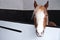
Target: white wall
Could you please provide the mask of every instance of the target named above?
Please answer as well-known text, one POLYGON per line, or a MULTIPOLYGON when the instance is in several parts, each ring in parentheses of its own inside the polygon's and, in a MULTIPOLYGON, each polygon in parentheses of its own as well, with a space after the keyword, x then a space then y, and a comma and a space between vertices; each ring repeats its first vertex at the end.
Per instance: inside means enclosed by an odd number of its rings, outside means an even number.
POLYGON ((10 9, 21 10, 23 9, 23 0, 0 0, 0 9, 10 9))
POLYGON ((23 0, 23 9, 26 10, 33 10, 34 9, 34 5, 33 4, 34 0, 23 0))
POLYGON ((0 20, 0 26, 8 27, 11 28, 19 30, 22 30, 22 33, 16 32, 9 30, 1 28, 0 29, 0 40, 59 40, 60 38, 60 28, 47 27, 46 26, 45 32, 43 37, 37 37, 35 31, 35 29, 34 25, 27 24, 17 23, 13 22, 5 21, 0 20))
MULTIPOLYGON (((34 8, 34 4, 33 6, 34 0, 0 0, 0 9, 11 9, 24 10, 33 10, 34 8)), ((49 5, 48 10, 60 10, 60 0, 36 0, 38 4, 42 4, 43 5, 48 1, 49 1, 49 5)))
MULTIPOLYGON (((48 10, 60 10, 60 0, 36 0, 39 5, 42 4, 43 5, 48 1, 49 1, 49 5, 48 10)), ((25 0, 23 1, 24 5, 25 6, 23 6, 25 10, 29 10, 27 9, 33 10, 33 1, 35 0, 29 0, 31 1, 27 0, 25 0)))

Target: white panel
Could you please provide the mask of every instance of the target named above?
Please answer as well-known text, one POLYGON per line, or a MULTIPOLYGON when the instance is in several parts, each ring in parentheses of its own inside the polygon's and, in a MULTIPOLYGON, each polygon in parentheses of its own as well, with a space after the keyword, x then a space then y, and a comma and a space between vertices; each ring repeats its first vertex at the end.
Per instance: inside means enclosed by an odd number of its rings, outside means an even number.
POLYGON ((0 40, 59 40, 60 36, 60 28, 47 27, 46 26, 45 32, 43 37, 37 37, 35 32, 35 28, 34 25, 27 24, 17 23, 13 22, 3 21, 0 20, 0 26, 3 26, 16 29, 21 30, 22 30, 22 33, 20 33, 12 31, 5 29, 0 28, 0 40))

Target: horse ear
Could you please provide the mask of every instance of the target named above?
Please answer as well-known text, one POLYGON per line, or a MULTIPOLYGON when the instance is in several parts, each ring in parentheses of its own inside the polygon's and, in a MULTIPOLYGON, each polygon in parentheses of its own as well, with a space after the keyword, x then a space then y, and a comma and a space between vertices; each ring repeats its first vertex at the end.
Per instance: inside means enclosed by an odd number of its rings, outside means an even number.
POLYGON ((37 6, 37 4, 35 0, 34 1, 34 8, 38 7, 37 6))
POLYGON ((49 3, 49 2, 48 0, 47 3, 44 5, 47 10, 49 3))

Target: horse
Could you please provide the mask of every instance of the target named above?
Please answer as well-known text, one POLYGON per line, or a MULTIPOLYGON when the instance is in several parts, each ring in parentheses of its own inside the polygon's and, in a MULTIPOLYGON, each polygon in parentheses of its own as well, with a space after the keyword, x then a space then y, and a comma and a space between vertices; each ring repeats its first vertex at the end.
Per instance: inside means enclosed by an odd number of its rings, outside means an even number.
MULTIPOLYGON (((48 14, 47 10, 49 1, 46 1, 48 2, 44 5, 38 5, 36 1, 34 0, 34 12, 33 12, 34 24, 36 29, 36 33, 38 37, 42 37, 44 33, 44 31, 47 25, 49 25, 48 18, 48 14)), ((51 25, 55 26, 57 25, 51 24, 51 23, 55 23, 54 22, 50 22, 50 23, 51 25)))

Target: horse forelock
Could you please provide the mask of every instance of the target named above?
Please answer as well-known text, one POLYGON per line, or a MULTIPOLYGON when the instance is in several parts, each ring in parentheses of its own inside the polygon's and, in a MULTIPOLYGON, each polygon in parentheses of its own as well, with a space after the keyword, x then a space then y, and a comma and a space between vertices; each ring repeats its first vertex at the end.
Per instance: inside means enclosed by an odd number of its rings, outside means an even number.
POLYGON ((37 6, 34 10, 34 14, 39 10, 43 11, 47 13, 46 11, 48 10, 43 6, 37 6))

